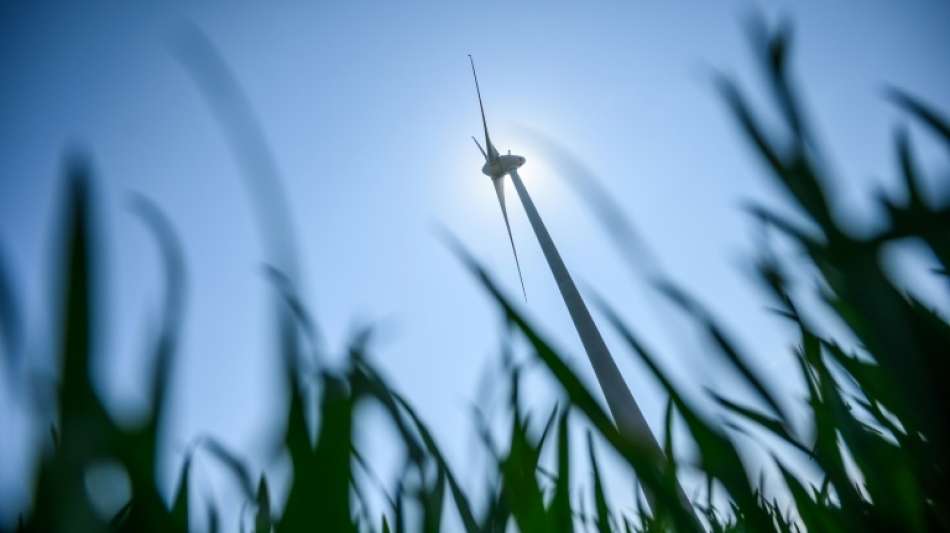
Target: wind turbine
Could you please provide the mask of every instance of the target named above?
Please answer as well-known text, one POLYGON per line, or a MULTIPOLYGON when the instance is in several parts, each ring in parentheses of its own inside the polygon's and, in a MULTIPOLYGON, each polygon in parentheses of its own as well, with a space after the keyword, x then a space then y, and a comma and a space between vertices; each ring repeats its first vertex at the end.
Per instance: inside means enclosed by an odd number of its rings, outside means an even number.
MULTIPOLYGON (((626 384, 549 234, 531 198, 517 171, 527 161, 524 157, 510 154, 500 155, 491 142, 473 59, 469 55, 481 113, 485 138, 485 149, 472 137, 486 161, 481 171, 492 180, 499 200, 524 291, 524 286, 507 215, 504 196, 504 176, 510 176, 534 231, 594 371, 600 387, 606 399, 609 410, 620 433, 631 441, 645 444, 659 457, 663 457, 663 452, 649 428, 643 415, 626 384)), ((681 487, 677 486, 680 500, 692 514, 692 509, 681 487)), ((645 491, 650 504, 655 510, 655 500, 651 492, 645 491)))
POLYGON ((503 216, 515 260, 523 295, 526 301, 526 293, 517 253, 513 240, 505 202, 504 183, 504 176, 508 174, 516 175, 517 169, 527 161, 524 157, 510 154, 510 149, 507 155, 500 155, 490 140, 485 114, 473 60, 471 55, 469 55, 478 96, 487 150, 482 147, 473 135, 472 139, 486 160, 481 172, 490 177, 494 186, 503 216))

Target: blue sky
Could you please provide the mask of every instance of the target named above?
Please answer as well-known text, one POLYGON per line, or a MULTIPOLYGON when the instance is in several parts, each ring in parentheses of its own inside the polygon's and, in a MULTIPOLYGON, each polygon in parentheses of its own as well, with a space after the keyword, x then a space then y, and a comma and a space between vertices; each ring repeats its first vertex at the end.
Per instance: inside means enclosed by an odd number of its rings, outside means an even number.
MULTIPOLYGON (((781 206, 782 198, 735 129, 709 79, 713 68, 735 75, 767 111, 742 19, 757 8, 772 22, 784 14, 794 23, 793 69, 831 156, 838 206, 857 227, 874 221, 871 186, 893 187, 891 134, 902 117, 881 97, 885 84, 897 84, 943 110, 950 110, 950 74, 940 51, 950 49, 950 6, 943 2, 622 2, 592 6, 571 2, 461 3, 290 2, 279 5, 178 2, 131 3, 99 1, 65 7, 45 2, 6 2, 0 9, 0 62, 6 71, 0 93, 0 242, 19 279, 35 354, 44 353, 48 271, 64 149, 80 145, 93 156, 107 234, 109 329, 95 382, 118 418, 132 421, 146 406, 141 336, 160 301, 160 277, 153 242, 126 208, 129 192, 144 193, 166 210, 180 232, 188 262, 190 288, 172 429, 164 447, 172 465, 185 444, 198 434, 216 435, 262 468, 267 436, 284 401, 269 346, 265 282, 260 272, 265 254, 240 168, 212 111, 172 50, 185 23, 201 27, 230 65, 258 116, 281 173, 302 257, 304 295, 333 347, 340 347, 355 324, 381 323, 376 361, 416 405, 469 479, 480 467, 467 459, 473 434, 468 412, 484 369, 498 364, 499 317, 473 279, 437 238, 434 227, 448 227, 487 265, 514 298, 521 292, 493 189, 480 171, 481 156, 468 138, 481 130, 466 53, 475 56, 493 140, 498 148, 527 156, 523 178, 578 284, 602 292, 666 357, 663 363, 683 384, 725 386, 724 370, 702 354, 690 325, 635 279, 586 206, 575 196, 535 131, 555 140, 595 173, 652 245, 666 272, 723 317, 772 380, 792 393, 789 331, 763 310, 765 302, 742 267, 754 250, 755 226, 739 207, 748 199, 781 206)), ((591 381, 592 375, 523 212, 509 186, 509 207, 529 298, 523 306, 591 381)), ((22 461, 32 447, 30 424, 8 392, 0 393, 0 427, 13 428, 13 438, 0 443, 0 518, 8 517, 24 500, 22 461)), ((658 428, 665 399, 630 357, 618 352, 618 362, 651 424, 658 428)), ((927 168, 946 168, 946 161, 914 130, 927 168)), ((527 401, 545 408, 552 396, 539 375, 527 401)), ((386 463, 386 446, 366 443, 386 463)), ((908 275, 911 287, 932 288, 926 281, 908 275)))

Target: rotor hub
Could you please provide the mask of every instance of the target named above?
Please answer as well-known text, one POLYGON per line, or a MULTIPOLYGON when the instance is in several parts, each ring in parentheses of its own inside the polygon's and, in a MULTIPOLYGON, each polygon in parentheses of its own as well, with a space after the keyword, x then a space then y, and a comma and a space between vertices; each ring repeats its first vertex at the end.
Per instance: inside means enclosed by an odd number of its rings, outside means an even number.
POLYGON ((492 178, 499 178, 521 167, 527 160, 522 156, 507 154, 507 155, 498 156, 494 160, 486 162, 482 170, 484 174, 492 178))

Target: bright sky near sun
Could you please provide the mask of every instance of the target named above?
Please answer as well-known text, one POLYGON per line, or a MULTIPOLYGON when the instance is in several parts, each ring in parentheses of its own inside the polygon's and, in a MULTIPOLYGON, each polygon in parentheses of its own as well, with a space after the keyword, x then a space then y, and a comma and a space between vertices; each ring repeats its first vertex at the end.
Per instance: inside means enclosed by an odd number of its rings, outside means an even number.
MULTIPOLYGON (((740 207, 750 199, 781 206, 782 198, 736 130, 711 84, 713 68, 737 76, 763 111, 767 106, 743 22, 756 3, 624 1, 599 6, 573 2, 349 2, 231 3, 95 1, 64 5, 42 2, 3 2, 0 10, 0 215, 0 247, 18 277, 34 352, 45 352, 49 272, 64 152, 77 145, 91 154, 103 209, 108 273, 107 357, 97 362, 96 384, 119 420, 133 420, 146 406, 142 337, 160 301, 161 280, 153 241, 127 208, 129 193, 140 192, 158 203, 176 225, 187 257, 189 292, 172 427, 165 443, 170 467, 178 465, 183 447, 198 435, 214 435, 248 458, 256 470, 281 468, 264 462, 264 452, 285 400, 277 380, 262 264, 266 259, 237 160, 194 81, 172 52, 183 25, 193 22, 217 46, 249 98, 281 171, 302 256, 304 295, 332 347, 339 350, 356 325, 379 323, 375 359, 428 422, 466 479, 476 480, 484 463, 469 461, 474 435, 468 406, 478 398, 479 376, 499 363, 500 317, 476 282, 438 237, 437 227, 451 230, 489 269, 513 298, 521 299, 515 267, 493 189, 480 170, 483 159, 469 137, 482 132, 467 54, 474 54, 493 143, 528 159, 521 174, 579 287, 603 294, 665 357, 662 363, 690 390, 728 385, 724 370, 702 353, 690 324, 633 276, 604 230, 570 186, 544 138, 552 139, 593 172, 635 223, 660 259, 666 273, 724 318, 770 380, 792 392, 789 331, 764 309, 766 302, 744 269, 755 248, 756 227, 740 207)), ((895 168, 890 135, 902 117, 882 98, 885 85, 897 85, 950 113, 950 74, 943 51, 950 50, 950 5, 936 0, 904 2, 761 2, 770 24, 785 14, 795 25, 792 66, 837 173, 838 205, 857 221, 873 221, 872 184, 888 187, 895 168)), ((521 304, 540 327, 573 356, 572 364, 593 384, 591 372, 523 211, 509 184, 508 205, 529 298, 521 304)), ((32 426, 7 390, 0 396, 0 521, 8 521, 26 499, 24 461, 46 430, 32 426)), ((665 399, 639 366, 617 348, 618 363, 653 428, 659 429, 665 399)), ((525 401, 540 411, 548 409, 554 396, 539 373, 525 401)), ((365 443, 382 464, 396 453, 381 442, 365 443)), ((921 142, 924 164, 933 167, 947 162, 921 142)), ((229 494, 220 481, 198 492, 229 494)))

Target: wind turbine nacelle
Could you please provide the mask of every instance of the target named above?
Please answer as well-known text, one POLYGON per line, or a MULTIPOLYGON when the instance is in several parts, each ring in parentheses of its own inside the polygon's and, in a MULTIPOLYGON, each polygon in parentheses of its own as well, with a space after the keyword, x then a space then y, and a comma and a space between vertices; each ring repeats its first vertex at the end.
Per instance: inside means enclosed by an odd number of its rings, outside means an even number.
POLYGON ((525 157, 508 154, 499 156, 492 160, 485 163, 482 169, 484 174, 494 179, 499 178, 522 166, 526 161, 525 157))

